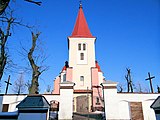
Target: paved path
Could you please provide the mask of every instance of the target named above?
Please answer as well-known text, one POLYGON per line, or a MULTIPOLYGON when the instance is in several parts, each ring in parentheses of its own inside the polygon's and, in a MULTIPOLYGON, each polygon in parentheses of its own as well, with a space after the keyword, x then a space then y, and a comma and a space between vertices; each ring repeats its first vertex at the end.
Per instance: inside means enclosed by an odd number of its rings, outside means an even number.
POLYGON ((102 120, 102 115, 100 114, 92 114, 78 113, 74 113, 73 116, 73 120, 102 120))

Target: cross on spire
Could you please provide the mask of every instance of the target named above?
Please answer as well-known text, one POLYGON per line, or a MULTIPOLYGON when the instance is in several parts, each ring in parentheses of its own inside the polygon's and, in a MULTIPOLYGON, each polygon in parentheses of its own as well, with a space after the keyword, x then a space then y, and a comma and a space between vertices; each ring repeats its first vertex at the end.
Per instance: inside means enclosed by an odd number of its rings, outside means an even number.
POLYGON ((151 77, 150 72, 148 72, 148 78, 144 80, 149 80, 150 81, 151 93, 155 92, 153 90, 152 83, 152 79, 156 77, 154 76, 151 77))
POLYGON ((79 7, 82 8, 82 0, 80 0, 79 3, 79 7))
POLYGON ((9 74, 8 81, 5 81, 6 85, 7 83, 6 90, 5 94, 7 94, 9 85, 13 85, 10 83, 10 76, 9 74))

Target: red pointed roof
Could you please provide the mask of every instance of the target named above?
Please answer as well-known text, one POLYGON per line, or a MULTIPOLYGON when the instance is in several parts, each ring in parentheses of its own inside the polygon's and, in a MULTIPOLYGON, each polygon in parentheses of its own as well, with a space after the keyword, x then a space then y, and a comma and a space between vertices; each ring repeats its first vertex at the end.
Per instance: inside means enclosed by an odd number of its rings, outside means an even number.
POLYGON ((95 62, 96 64, 96 68, 98 68, 98 72, 102 72, 100 67, 97 61, 95 62))
POLYGON ((93 38, 93 37, 90 31, 86 20, 83 12, 82 5, 80 5, 78 14, 74 28, 71 36, 69 37, 82 37, 93 38))
POLYGON ((62 69, 62 72, 67 69, 65 65, 62 69))

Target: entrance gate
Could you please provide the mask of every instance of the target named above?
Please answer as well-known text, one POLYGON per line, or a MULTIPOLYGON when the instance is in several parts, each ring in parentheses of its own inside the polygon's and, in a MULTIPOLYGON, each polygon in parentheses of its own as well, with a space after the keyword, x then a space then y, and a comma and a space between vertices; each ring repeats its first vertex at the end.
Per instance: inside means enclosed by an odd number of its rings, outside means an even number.
POLYGON ((89 108, 88 105, 89 107, 89 101, 87 96, 83 95, 84 96, 80 96, 76 97, 76 111, 79 112, 88 112, 89 108))

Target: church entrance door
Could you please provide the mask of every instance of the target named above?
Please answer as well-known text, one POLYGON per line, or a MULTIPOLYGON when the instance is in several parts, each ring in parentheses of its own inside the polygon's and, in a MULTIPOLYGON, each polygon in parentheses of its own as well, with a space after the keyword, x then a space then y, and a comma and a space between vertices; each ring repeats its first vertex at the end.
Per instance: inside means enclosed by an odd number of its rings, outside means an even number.
POLYGON ((87 96, 83 95, 84 96, 78 96, 76 99, 76 111, 79 112, 88 112, 88 107, 89 109, 88 105, 89 107, 89 101, 87 96))

